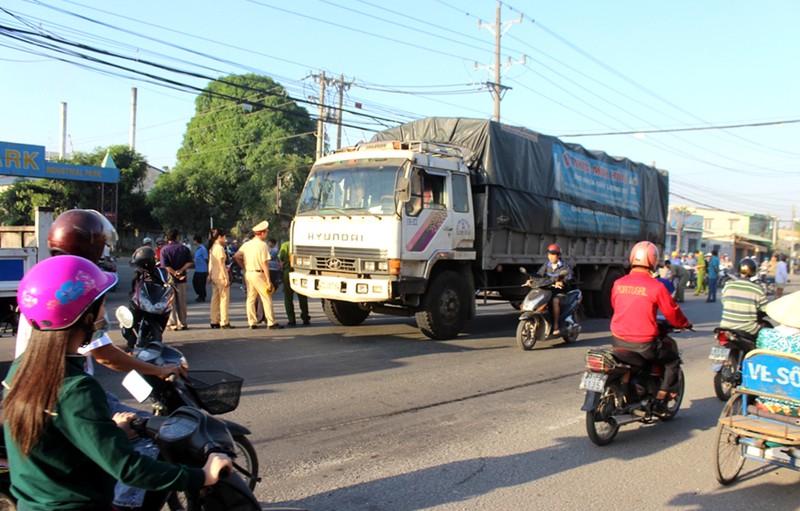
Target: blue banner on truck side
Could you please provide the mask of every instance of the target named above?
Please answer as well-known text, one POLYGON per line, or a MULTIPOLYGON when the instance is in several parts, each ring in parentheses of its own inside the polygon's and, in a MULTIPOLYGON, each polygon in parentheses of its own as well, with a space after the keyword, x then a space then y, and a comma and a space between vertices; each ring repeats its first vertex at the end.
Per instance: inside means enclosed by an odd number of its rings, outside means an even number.
POLYGON ((557 192, 569 196, 574 196, 603 205, 624 209, 637 216, 640 211, 639 179, 635 173, 623 167, 590 158, 566 148, 556 143, 553 147, 553 160, 555 179, 554 185, 557 192))
POLYGON ((800 357, 793 355, 761 350, 756 350, 749 353, 743 363, 743 387, 749 390, 774 396, 800 401, 800 357))
POLYGON ((599 211, 589 209, 558 201, 553 201, 552 220, 552 227, 560 230, 572 232, 589 232, 634 237, 640 232, 641 224, 639 220, 622 217, 599 211))

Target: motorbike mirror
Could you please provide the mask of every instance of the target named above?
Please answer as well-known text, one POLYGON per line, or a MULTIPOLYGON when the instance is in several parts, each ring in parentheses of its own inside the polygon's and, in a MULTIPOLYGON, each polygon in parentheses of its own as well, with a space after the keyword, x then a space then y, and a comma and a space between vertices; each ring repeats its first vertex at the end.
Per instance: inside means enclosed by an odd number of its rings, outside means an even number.
POLYGON ((526 274, 527 275, 528 273, 526 269, 527 268, 521 267, 519 269, 520 273, 526 274))
POLYGON ((121 327, 128 328, 132 326, 134 321, 133 314, 126 306, 119 306, 115 312, 115 316, 119 323, 121 327))

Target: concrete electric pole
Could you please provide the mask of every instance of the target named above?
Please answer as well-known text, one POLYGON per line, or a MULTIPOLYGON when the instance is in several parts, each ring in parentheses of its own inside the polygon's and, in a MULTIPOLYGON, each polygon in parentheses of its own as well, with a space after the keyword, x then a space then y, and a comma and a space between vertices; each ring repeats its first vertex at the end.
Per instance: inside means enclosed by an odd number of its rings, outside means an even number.
MULTIPOLYGON (((502 22, 501 17, 501 10, 502 2, 498 0, 496 11, 496 22, 493 24, 484 24, 479 18, 478 23, 478 29, 485 28, 494 34, 495 38, 495 63, 491 65, 479 67, 476 61, 475 66, 475 70, 482 69, 493 70, 494 74, 494 81, 489 81, 485 83, 490 87, 494 100, 494 120, 500 122, 500 102, 506 90, 511 88, 501 84, 501 74, 502 70, 501 57, 501 35, 508 31, 511 25, 522 22, 523 16, 521 13, 519 19, 510 21, 502 22)), ((506 67, 516 64, 525 64, 527 56, 523 55, 522 61, 512 63, 510 57, 506 63, 506 67)))

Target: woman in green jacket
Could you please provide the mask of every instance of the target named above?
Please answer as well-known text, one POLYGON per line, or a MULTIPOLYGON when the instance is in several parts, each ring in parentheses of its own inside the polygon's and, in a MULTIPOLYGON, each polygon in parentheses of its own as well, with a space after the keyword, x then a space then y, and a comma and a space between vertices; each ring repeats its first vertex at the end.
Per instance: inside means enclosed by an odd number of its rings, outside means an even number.
POLYGON ((161 462, 134 452, 129 436, 128 414, 118 414, 111 420, 104 391, 93 377, 84 372, 84 357, 78 354, 78 348, 90 342, 94 334, 103 328, 105 308, 104 296, 116 283, 117 275, 103 272, 93 263, 80 257, 65 255, 44 260, 32 268, 19 283, 18 298, 20 311, 33 328, 28 348, 13 364, 3 384, 6 390, 3 405, 4 432, 11 473, 11 491, 19 501, 19 509, 42 510, 58 509, 107 510, 111 508, 115 481, 150 490, 189 490, 216 483, 221 469, 232 464, 225 455, 211 455, 202 469, 161 462))

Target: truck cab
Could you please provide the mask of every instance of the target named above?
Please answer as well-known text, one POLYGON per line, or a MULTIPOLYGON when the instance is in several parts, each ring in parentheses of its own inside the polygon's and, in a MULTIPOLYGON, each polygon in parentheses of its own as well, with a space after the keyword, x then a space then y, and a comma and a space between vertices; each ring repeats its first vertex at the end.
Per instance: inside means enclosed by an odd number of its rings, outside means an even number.
POLYGON ((415 315, 428 336, 447 338, 454 336, 473 309, 470 305, 473 288, 469 264, 475 260, 475 224, 469 173, 458 149, 440 144, 390 141, 364 144, 342 150, 317 161, 309 174, 292 226, 291 239, 294 271, 289 275, 292 290, 310 297, 322 299, 325 313, 335 324, 356 325, 365 320, 370 311, 408 316, 415 315), (444 273, 446 282, 435 287, 444 273))

